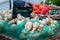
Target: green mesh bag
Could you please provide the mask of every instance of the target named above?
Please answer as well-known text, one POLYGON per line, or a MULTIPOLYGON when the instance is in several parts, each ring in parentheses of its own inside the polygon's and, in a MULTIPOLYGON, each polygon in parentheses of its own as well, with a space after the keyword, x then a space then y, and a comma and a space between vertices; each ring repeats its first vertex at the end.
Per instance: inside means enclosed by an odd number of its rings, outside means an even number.
POLYGON ((56 35, 57 33, 58 23, 53 26, 49 26, 45 25, 44 28, 45 26, 46 33, 47 35, 45 36, 56 35))
POLYGON ((0 21, 0 33, 4 33, 4 22, 0 21))
POLYGON ((22 22, 18 25, 17 26, 17 35, 20 35, 21 31, 23 30, 26 23, 27 22, 22 22))
POLYGON ((17 32, 17 25, 13 24, 11 26, 10 24, 9 33, 10 31, 9 36, 10 36, 14 38, 17 38, 18 37, 17 32))
POLYGON ((9 35, 10 31, 9 33, 10 29, 10 25, 8 21, 7 21, 5 22, 4 23, 4 34, 9 35))
POLYGON ((60 27, 60 20, 57 25, 58 25, 59 29, 60 27))
POLYGON ((39 22, 37 23, 42 24, 38 21, 33 19, 31 21, 32 23, 39 22))
POLYGON ((39 22, 37 20, 32 19, 31 21, 32 23, 39 22))
POLYGON ((25 29, 23 29, 20 34, 20 39, 22 40, 26 39, 27 40, 43 40, 43 37, 40 37, 45 33, 43 32, 45 31, 41 30, 38 32, 31 33, 29 30, 25 29))
POLYGON ((5 16, 2 16, 2 20, 4 20, 5 16))
MULTIPOLYGON (((57 32, 56 29, 58 28, 58 24, 55 24, 55 26, 50 26, 44 25, 44 30, 39 30, 39 32, 36 32, 32 33, 26 29, 23 29, 21 33, 20 32, 20 37, 22 40, 26 39, 24 40, 44 40, 44 38, 48 37, 52 35, 52 36, 57 34, 55 33, 57 32)), ((32 20, 33 23, 38 22, 36 20, 32 20)))
MULTIPOLYGON (((60 22, 59 21, 56 25, 55 23, 55 26, 50 26, 44 25, 44 30, 39 30, 39 32, 30 33, 32 32, 24 28, 26 23, 27 22, 22 22, 18 25, 10 25, 8 21, 6 22, 2 22, 1 20, 0 25, 0 32, 5 34, 11 37, 16 38, 16 40, 18 39, 21 40, 44 40, 44 38, 46 38, 50 36, 51 35, 56 35, 57 33, 57 31, 60 26, 60 22), (2 31, 2 29, 3 29, 3 30, 2 31)), ((32 23, 39 22, 37 20, 32 20, 31 19, 32 23)), ((40 22, 40 24, 41 24, 41 23, 40 22)))
POLYGON ((28 36, 30 36, 29 40, 38 40, 42 34, 43 33, 37 32, 33 32, 35 33, 30 33, 30 35, 28 36))
POLYGON ((30 38, 29 37, 29 35, 30 31, 24 28, 21 32, 20 35, 20 37, 19 38, 23 40, 24 39, 30 38))

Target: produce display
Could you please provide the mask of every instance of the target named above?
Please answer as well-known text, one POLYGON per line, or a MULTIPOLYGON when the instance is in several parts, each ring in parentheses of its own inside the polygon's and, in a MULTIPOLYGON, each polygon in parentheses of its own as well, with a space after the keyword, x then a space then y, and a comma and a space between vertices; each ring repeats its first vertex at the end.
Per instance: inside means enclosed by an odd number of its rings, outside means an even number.
POLYGON ((33 5, 33 12, 36 14, 40 14, 40 16, 43 15, 48 15, 49 14, 49 10, 53 9, 49 6, 45 5, 44 6, 41 4, 37 5, 33 5))
POLYGON ((59 15, 60 14, 60 10, 51 10, 51 15, 59 15))
POLYGON ((54 4, 56 6, 60 6, 60 0, 46 0, 45 3, 46 4, 51 5, 52 3, 52 7, 54 4))
POLYGON ((9 10, 2 13, 6 13, 2 15, 1 13, 0 18, 0 33, 2 33, 8 36, 19 39, 20 40, 42 40, 47 37, 49 36, 56 35, 57 34, 57 30, 56 32, 57 28, 59 28, 59 26, 58 21, 54 20, 51 18, 49 17, 51 16, 48 16, 44 19, 40 20, 40 17, 36 14, 33 12, 31 14, 31 18, 29 17, 26 18, 22 16, 19 14, 17 14, 17 18, 13 19, 12 18, 12 14, 11 10, 9 10))

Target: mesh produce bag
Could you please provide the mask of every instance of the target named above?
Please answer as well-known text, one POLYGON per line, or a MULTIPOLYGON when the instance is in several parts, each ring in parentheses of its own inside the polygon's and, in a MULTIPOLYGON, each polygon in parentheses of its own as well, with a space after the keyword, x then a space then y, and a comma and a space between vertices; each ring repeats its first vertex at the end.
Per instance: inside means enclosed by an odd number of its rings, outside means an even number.
POLYGON ((17 33, 18 37, 19 37, 21 32, 24 28, 26 22, 22 22, 18 25, 17 26, 17 31, 16 29, 17 33))
POLYGON ((10 25, 8 21, 7 21, 5 22, 4 23, 4 34, 9 35, 10 31, 9 28, 10 30, 10 25))
MULTIPOLYGON (((44 26, 43 28, 45 29, 37 31, 33 33, 30 31, 26 29, 25 30, 25 26, 26 22, 24 21, 19 24, 20 25, 9 24, 9 21, 5 21, 5 22, 0 21, 0 33, 3 33, 11 37, 16 38, 16 40, 19 40, 17 39, 22 40, 43 40, 45 38, 50 36, 51 35, 56 35, 57 34, 57 30, 60 26, 60 22, 59 22, 53 26, 49 26, 45 25, 44 26), (58 28, 58 26, 59 26, 59 27, 58 28)), ((33 20, 30 21, 33 23, 38 22, 40 26, 41 23, 38 21, 33 19, 33 20)))
POLYGON ((0 21, 0 33, 4 33, 4 22, 2 21, 0 21))

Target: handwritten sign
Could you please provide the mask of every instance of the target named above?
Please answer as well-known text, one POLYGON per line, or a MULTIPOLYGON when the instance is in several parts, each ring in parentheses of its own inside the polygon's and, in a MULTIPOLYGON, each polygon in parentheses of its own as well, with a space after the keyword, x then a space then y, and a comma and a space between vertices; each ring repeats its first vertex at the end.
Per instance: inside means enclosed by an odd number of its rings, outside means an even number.
POLYGON ((32 7, 14 7, 13 10, 13 16, 11 17, 16 18, 18 13, 19 14, 20 14, 25 17, 30 17, 30 15, 32 11, 32 7))

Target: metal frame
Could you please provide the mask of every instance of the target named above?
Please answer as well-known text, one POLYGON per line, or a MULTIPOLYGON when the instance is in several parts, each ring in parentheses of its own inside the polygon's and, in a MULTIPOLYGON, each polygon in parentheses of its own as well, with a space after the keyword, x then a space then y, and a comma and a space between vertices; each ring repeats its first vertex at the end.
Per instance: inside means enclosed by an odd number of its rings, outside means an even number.
POLYGON ((9 0, 10 10, 12 6, 11 4, 11 0, 9 0))

